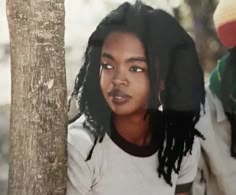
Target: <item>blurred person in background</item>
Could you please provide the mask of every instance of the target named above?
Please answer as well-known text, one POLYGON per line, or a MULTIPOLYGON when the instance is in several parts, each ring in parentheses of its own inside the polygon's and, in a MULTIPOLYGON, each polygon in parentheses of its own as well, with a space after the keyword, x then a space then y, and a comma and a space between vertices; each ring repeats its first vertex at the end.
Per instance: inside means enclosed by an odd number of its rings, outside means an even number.
POLYGON ((200 119, 197 125, 197 127, 205 137, 207 140, 202 142, 202 153, 198 170, 198 173, 193 186, 193 195, 236 195, 236 114, 236 0, 221 0, 216 9, 213 17, 216 30, 219 39, 223 45, 228 51, 218 62, 217 66, 212 72, 206 86, 206 99, 205 112, 200 119))

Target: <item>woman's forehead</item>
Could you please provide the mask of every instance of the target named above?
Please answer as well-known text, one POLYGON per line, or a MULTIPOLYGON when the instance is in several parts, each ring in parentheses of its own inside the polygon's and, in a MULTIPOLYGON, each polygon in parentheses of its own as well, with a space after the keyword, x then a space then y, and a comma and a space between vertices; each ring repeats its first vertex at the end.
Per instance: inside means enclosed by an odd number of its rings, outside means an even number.
POLYGON ((131 33, 123 32, 113 32, 109 34, 105 40, 102 49, 102 57, 104 53, 105 54, 109 54, 107 55, 105 55, 105 57, 109 55, 113 56, 122 56, 126 58, 137 57, 145 57, 145 51, 142 43, 139 38, 135 35, 131 33))

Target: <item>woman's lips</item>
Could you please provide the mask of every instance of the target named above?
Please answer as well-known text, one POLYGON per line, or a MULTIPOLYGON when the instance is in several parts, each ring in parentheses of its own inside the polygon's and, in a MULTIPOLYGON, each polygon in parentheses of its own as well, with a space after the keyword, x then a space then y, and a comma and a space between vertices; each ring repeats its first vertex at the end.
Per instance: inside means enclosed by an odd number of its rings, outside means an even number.
POLYGON ((123 104, 129 101, 129 98, 127 97, 114 96, 113 98, 112 96, 112 102, 117 105, 123 104))
POLYGON ((115 89, 111 91, 108 93, 108 96, 112 98, 112 101, 113 103, 118 105, 123 104, 127 102, 128 102, 131 97, 132 96, 130 96, 122 91, 118 89, 115 89))

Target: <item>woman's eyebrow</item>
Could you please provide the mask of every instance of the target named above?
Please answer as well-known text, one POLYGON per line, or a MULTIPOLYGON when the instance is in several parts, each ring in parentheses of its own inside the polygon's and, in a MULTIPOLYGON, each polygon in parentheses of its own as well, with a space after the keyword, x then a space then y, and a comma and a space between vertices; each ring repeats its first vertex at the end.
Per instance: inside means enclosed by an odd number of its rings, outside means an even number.
POLYGON ((125 61, 129 63, 132 62, 137 62, 137 61, 141 62, 145 62, 146 64, 147 61, 145 57, 133 57, 129 58, 125 61))
POLYGON ((114 61, 114 57, 110 54, 105 52, 101 54, 103 55, 100 57, 104 57, 109 59, 113 61, 114 61))
MULTIPOLYGON (((147 61, 145 57, 141 56, 139 57, 131 57, 125 60, 127 63, 133 62, 137 62, 137 61, 141 62, 145 62, 146 64, 147 61)), ((111 54, 104 52, 103 54, 102 52, 102 57, 107 58, 113 61, 115 61, 115 59, 111 54)))

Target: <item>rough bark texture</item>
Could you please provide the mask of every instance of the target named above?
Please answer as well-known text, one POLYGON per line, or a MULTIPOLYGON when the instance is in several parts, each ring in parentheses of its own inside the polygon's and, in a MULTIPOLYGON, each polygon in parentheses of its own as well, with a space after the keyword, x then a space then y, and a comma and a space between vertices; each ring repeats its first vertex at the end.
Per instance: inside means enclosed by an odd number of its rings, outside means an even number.
POLYGON ((66 190, 66 126, 67 122, 66 99, 65 57, 64 50, 64 0, 7 0, 7 12, 10 34, 11 70, 12 86, 10 130, 10 165, 9 178, 8 195, 64 195, 66 190))

